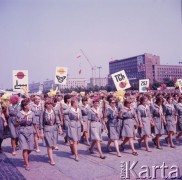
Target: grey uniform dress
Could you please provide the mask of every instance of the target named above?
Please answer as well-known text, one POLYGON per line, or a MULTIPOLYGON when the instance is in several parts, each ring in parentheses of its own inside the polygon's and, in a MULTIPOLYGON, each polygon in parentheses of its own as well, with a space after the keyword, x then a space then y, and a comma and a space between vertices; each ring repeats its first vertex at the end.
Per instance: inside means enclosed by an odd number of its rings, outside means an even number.
POLYGON ((81 113, 82 113, 83 127, 83 132, 88 132, 88 127, 89 129, 88 124, 88 120, 89 106, 82 106, 84 105, 80 106, 81 113))
POLYGON ((8 107, 9 115, 8 121, 8 125, 10 129, 12 139, 13 138, 17 138, 17 134, 18 128, 14 126, 14 125, 16 121, 16 117, 19 112, 20 112, 21 108, 19 104, 15 104, 17 105, 11 105, 8 107))
POLYGON ((114 140, 119 140, 120 132, 120 120, 118 118, 118 111, 116 107, 115 110, 110 107, 108 107, 107 110, 107 119, 108 119, 107 123, 108 135, 109 139, 114 140))
POLYGON ((32 102, 31 107, 32 112, 34 112, 36 120, 36 124, 39 130, 40 121, 40 118, 42 113, 44 110, 43 105, 42 107, 41 103, 38 105, 37 106, 34 102, 33 104, 32 102))
POLYGON ((68 128, 69 118, 67 112, 70 108, 70 106, 64 103, 62 104, 63 112, 63 118, 64 124, 64 128, 66 132, 66 135, 68 135, 68 128), (66 112, 66 113, 65 114, 65 112, 66 112))
POLYGON ((131 138, 134 137, 134 132, 136 121, 136 113, 134 109, 131 109, 124 107, 122 111, 122 116, 121 118, 123 122, 122 129, 122 137, 127 137, 131 138))
POLYGON ((0 139, 3 139, 4 137, 4 122, 1 111, 1 107, 0 110, 0 139))
POLYGON ((61 124, 60 119, 61 112, 60 108, 61 108, 59 104, 55 104, 57 105, 54 107, 53 107, 56 117, 56 121, 57 129, 56 127, 54 133, 56 134, 54 135, 56 138, 56 145, 58 142, 58 129, 61 124))
POLYGON ((161 135, 164 134, 164 126, 162 118, 163 114, 163 110, 161 105, 160 108, 157 104, 153 104, 153 106, 151 108, 151 115, 153 119, 154 123, 154 130, 156 135, 159 134, 161 135))
POLYGON ((68 138, 73 141, 75 141, 75 142, 80 140, 81 136, 81 127, 82 115, 80 110, 78 107, 77 112, 75 109, 71 108, 67 111, 69 112, 67 113, 69 118, 68 127, 68 138))
POLYGON ((23 150, 34 150, 34 129, 33 125, 36 124, 36 119, 34 113, 31 111, 30 110, 27 114, 23 111, 21 111, 17 114, 16 121, 17 124, 19 118, 20 120, 21 118, 21 121, 19 125, 19 129, 18 134, 20 148, 23 150))
POLYGON ((143 125, 141 129, 141 136, 148 135, 148 137, 151 133, 151 128, 150 124, 151 116, 150 108, 147 104, 146 107, 142 105, 139 105, 137 111, 137 115, 138 119, 142 124, 143 125))
POLYGON ((96 140, 100 141, 102 140, 101 131, 102 125, 101 120, 103 116, 101 112, 101 110, 100 112, 98 108, 97 111, 95 108, 91 108, 89 112, 88 119, 89 119, 91 123, 90 124, 90 136, 91 140, 96 140))
POLYGON ((177 104, 177 110, 176 108, 177 112, 176 113, 178 117, 177 128, 178 131, 181 132, 182 132, 182 104, 180 103, 177 104))
POLYGON ((166 121, 167 125, 166 123, 166 129, 169 133, 169 131, 176 132, 176 128, 175 117, 176 114, 175 109, 173 104, 169 105, 171 104, 166 104, 164 108, 164 113, 163 111, 166 121))
POLYGON ((54 111, 52 109, 51 112, 49 112, 45 110, 42 114, 41 117, 40 129, 43 129, 44 131, 44 137, 45 143, 47 147, 53 147, 57 144, 58 129, 56 123, 56 115, 54 111), (56 131, 57 133, 55 133, 56 131))

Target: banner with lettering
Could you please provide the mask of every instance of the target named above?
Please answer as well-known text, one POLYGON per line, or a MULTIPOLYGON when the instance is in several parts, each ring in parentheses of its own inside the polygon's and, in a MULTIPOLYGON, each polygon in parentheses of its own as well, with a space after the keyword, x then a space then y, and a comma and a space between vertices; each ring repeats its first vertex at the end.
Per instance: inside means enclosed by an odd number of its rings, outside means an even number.
POLYGON ((55 84, 64 85, 66 85, 67 81, 67 67, 56 67, 55 78, 55 84))
POLYGON ((13 91, 21 92, 23 92, 21 91, 26 89, 28 92, 28 70, 13 70, 13 91))
POLYGON ((130 88, 131 86, 124 70, 120 71, 111 75, 117 90, 117 91, 122 90, 124 90, 130 88))
POLYGON ((149 79, 141 79, 143 80, 139 80, 139 92, 147 92, 149 88, 149 79))

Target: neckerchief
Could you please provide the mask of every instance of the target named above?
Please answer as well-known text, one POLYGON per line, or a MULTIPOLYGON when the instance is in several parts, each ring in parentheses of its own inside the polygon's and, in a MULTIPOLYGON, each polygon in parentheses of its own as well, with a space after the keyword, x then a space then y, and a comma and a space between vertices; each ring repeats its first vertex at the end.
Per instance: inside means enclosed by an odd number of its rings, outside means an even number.
POLYGON ((166 106, 172 108, 172 112, 174 109, 174 105, 172 104, 167 103, 166 106))
POLYGON ((95 109, 93 106, 91 109, 95 114, 98 119, 99 117, 99 108, 95 109))
POLYGON ((22 114, 23 114, 26 121, 26 122, 30 121, 28 119, 28 117, 31 113, 30 109, 26 114, 26 112, 22 110, 22 111, 19 112, 22 114))
POLYGON ((158 106, 156 103, 155 106, 156 107, 160 110, 159 111, 160 116, 164 115, 163 114, 163 111, 162 106, 158 106))
POLYGON ((45 112, 47 113, 48 117, 49 120, 52 121, 53 121, 53 115, 54 113, 52 109, 51 110, 49 113, 47 110, 47 108, 45 112))
POLYGON ((80 117, 80 113, 79 108, 75 109, 76 108, 71 107, 71 110, 75 113, 76 113, 78 120, 80 117))

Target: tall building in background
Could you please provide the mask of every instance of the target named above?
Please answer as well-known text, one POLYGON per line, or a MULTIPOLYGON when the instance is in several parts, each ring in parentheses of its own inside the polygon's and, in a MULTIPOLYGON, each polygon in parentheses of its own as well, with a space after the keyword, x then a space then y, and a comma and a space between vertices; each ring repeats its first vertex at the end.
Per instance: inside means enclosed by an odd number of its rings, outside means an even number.
POLYGON ((106 77, 104 78, 90 78, 90 87, 99 86, 100 87, 104 87, 108 85, 108 78, 106 77))
POLYGON ((162 82, 164 78, 169 78, 173 79, 182 78, 182 66, 162 65, 160 65, 160 58, 161 57, 146 53, 144 54, 119 60, 116 60, 109 62, 109 84, 113 86, 113 82, 110 75, 121 70, 125 70, 126 74, 129 79, 131 84, 134 83, 138 83, 139 79, 149 79, 151 84, 155 81, 162 82))

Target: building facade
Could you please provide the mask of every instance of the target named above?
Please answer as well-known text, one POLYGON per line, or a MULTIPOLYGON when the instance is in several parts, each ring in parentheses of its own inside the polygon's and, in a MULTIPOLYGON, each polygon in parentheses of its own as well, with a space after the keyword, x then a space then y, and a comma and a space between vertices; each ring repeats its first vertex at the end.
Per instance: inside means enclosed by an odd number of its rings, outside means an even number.
POLYGON ((181 78, 182 76, 182 66, 161 65, 160 64, 160 58, 161 57, 146 53, 144 54, 128 58, 109 62, 109 84, 113 86, 113 80, 112 82, 111 74, 115 73, 122 70, 125 70, 126 74, 129 79, 131 83, 136 83, 141 79, 149 79, 151 84, 155 81, 162 82, 164 78, 169 77, 177 78, 181 78))
POLYGON ((93 87, 95 86, 104 87, 108 85, 108 78, 106 77, 104 78, 90 78, 90 86, 93 87))

